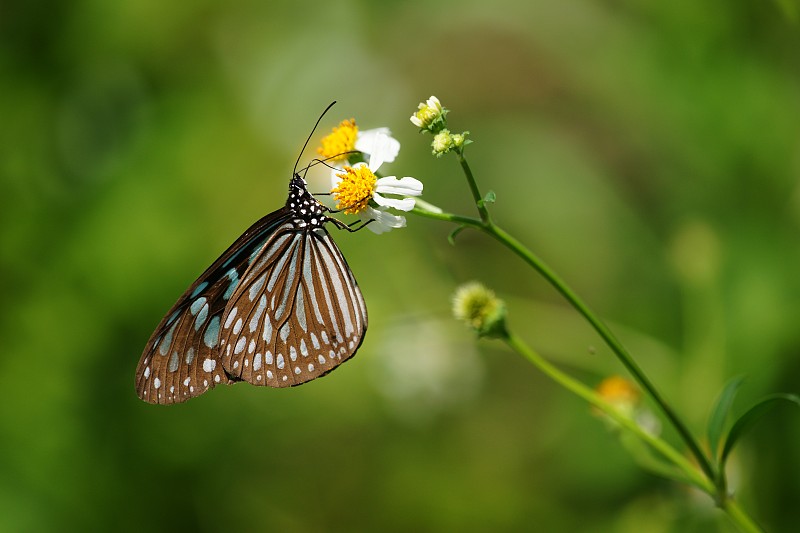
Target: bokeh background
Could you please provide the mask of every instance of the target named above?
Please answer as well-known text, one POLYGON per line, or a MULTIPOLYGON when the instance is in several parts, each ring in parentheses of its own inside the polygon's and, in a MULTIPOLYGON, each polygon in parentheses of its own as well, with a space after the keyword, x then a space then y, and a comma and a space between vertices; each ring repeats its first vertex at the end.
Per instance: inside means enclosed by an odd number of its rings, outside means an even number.
MULTIPOLYGON (((622 370, 596 336, 552 290, 508 252, 479 234, 464 232, 451 247, 448 225, 412 216, 403 231, 335 235, 362 287, 370 309, 370 330, 357 357, 324 379, 296 389, 220 388, 185 404, 161 408, 138 401, 133 388, 134 369, 149 334, 182 291, 252 221, 283 204, 292 165, 315 119, 331 100, 339 100, 315 140, 341 120, 355 116, 362 128, 389 126, 403 146, 389 172, 423 179, 426 200, 456 212, 471 213, 468 191, 454 159, 430 157, 429 141, 407 121, 418 102, 435 93, 451 110, 450 126, 473 133, 468 155, 482 187, 496 191, 495 219, 544 257, 611 325, 699 435, 715 396, 728 378, 748 376, 734 411, 771 392, 800 390, 800 45, 797 2, 639 2, 635 0, 336 2, 34 0, 2 3, 0 21, 0 531, 134 530, 139 531, 731 531, 708 499, 643 472, 583 402, 558 388, 501 345, 476 340, 450 317, 449 298, 457 284, 479 278, 509 302, 510 324, 541 352, 590 385, 622 370)), ((731 479, 744 506, 772 531, 789 530, 800 521, 800 419, 796 410, 778 409, 745 439, 731 462, 731 479)))

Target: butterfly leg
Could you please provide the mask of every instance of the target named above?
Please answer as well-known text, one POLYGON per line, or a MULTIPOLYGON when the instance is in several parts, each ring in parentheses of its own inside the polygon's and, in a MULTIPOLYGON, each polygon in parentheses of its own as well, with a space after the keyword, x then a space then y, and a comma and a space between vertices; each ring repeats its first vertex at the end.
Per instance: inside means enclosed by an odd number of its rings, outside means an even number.
POLYGON ((339 229, 346 230, 352 233, 354 233, 362 229, 370 223, 374 221, 374 218, 366 221, 361 220, 353 222, 350 224, 346 224, 337 219, 329 218, 328 220, 332 223, 339 229))

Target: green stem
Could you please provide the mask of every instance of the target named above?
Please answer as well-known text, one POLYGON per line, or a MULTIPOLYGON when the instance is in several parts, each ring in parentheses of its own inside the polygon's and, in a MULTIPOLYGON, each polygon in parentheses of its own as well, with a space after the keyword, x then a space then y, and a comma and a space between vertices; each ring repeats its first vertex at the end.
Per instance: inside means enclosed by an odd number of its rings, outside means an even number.
POLYGON ((655 387, 627 350, 600 318, 596 316, 586 304, 571 290, 569 286, 552 271, 545 263, 513 237, 497 226, 492 224, 484 230, 510 249, 524 260, 545 278, 578 312, 584 316, 608 345, 641 386, 649 393, 678 432, 695 457, 702 469, 709 479, 715 479, 716 475, 710 462, 692 434, 655 387))
POLYGON ((549 377, 567 389, 601 410, 620 425, 634 434, 683 471, 688 481, 712 495, 715 487, 707 478, 703 477, 687 459, 664 441, 644 431, 641 427, 628 417, 623 415, 615 408, 596 394, 593 390, 564 373, 557 368, 512 333, 508 333, 503 340, 515 351, 527 359, 549 377))
POLYGON ((734 523, 738 526, 741 531, 748 533, 763 533, 764 530, 759 526, 754 521, 738 504, 734 499, 727 499, 719 506, 724 510, 734 523))
POLYGON ((597 406, 656 450, 687 474, 687 480, 716 499, 719 506, 742 531, 749 533, 758 533, 762 531, 758 526, 735 501, 720 495, 713 481, 718 481, 718 476, 690 432, 658 392, 650 381, 610 330, 556 274, 522 244, 492 222, 485 222, 480 219, 425 209, 413 208, 412 213, 431 219, 450 222, 484 231, 513 251, 536 270, 586 318, 637 380, 651 395, 685 442, 698 462, 706 477, 700 476, 688 461, 666 443, 645 433, 635 423, 618 415, 612 407, 597 397, 592 390, 564 374, 511 334, 506 340, 509 346, 532 362, 546 374, 564 387, 597 406))
POLYGON ((716 479, 716 474, 710 462, 689 430, 658 391, 621 343, 611 331, 569 287, 565 282, 561 279, 540 259, 516 239, 494 223, 447 213, 436 213, 415 208, 413 212, 429 218, 448 221, 482 230, 510 249, 538 272, 590 323, 636 380, 650 395, 680 435, 704 472, 709 479, 716 479))
POLYGON ((462 150, 455 153, 465 175, 482 221, 486 224, 491 224, 491 219, 489 213, 483 201, 483 197, 480 192, 477 183, 467 162, 463 155, 462 150))

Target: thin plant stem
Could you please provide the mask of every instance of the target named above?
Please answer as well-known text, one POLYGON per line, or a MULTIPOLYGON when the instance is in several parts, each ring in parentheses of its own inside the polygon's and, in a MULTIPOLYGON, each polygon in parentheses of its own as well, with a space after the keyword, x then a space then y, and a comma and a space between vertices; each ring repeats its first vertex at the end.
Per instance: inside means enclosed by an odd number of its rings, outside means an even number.
POLYGON ((670 422, 678 432, 708 478, 712 480, 716 478, 716 473, 711 463, 688 428, 673 410, 626 349, 604 322, 578 297, 576 293, 539 258, 519 241, 498 226, 492 221, 476 181, 462 150, 457 150, 456 155, 461 166, 480 215, 480 222, 474 219, 453 221, 482 230, 510 249, 543 276, 592 326, 642 387, 648 392, 670 422))
MULTIPOLYGON (((716 490, 713 483, 701 474, 690 461, 663 440, 646 432, 630 418, 622 414, 588 387, 558 369, 513 333, 508 331, 503 339, 510 348, 525 358, 546 375, 562 386, 585 400, 602 411, 621 426, 635 435, 682 471, 686 477, 686 481, 713 496, 716 490)), ((763 531, 732 498, 726 498, 718 505, 741 530, 747 533, 763 533, 763 531)))
POLYGON ((735 524, 739 527, 741 531, 748 533, 763 533, 763 529, 740 507, 737 501, 731 498, 727 498, 720 506, 735 524))
POLYGON ((634 434, 681 470, 685 475, 687 480, 702 490, 712 494, 714 490, 713 484, 706 478, 699 473, 692 463, 663 440, 648 433, 632 420, 621 413, 587 386, 564 373, 544 358, 513 333, 509 332, 503 340, 508 344, 510 348, 527 359, 546 375, 564 387, 585 400, 602 411, 620 425, 634 434))
POLYGON ((618 358, 631 373, 639 384, 647 391, 677 431, 692 453, 703 471, 709 479, 715 479, 716 475, 712 465, 687 427, 654 386, 622 344, 611 331, 571 289, 565 282, 540 259, 520 242, 490 220, 486 222, 473 218, 443 213, 436 213, 415 208, 414 213, 430 218, 452 222, 481 230, 511 250, 537 271, 586 319, 609 346, 618 358))
POLYGON ((725 472, 721 469, 717 472, 709 457, 702 450, 697 440, 612 331, 564 281, 537 256, 519 241, 494 223, 461 146, 454 151, 465 176, 479 214, 479 219, 444 212, 429 204, 422 203, 411 211, 421 216, 458 224, 459 228, 449 236, 451 241, 462 228, 471 227, 482 231, 507 247, 532 267, 572 305, 591 325, 635 379, 647 392, 679 434, 702 470, 704 477, 681 455, 665 442, 646 433, 632 421, 621 415, 589 388, 558 370, 512 334, 508 333, 504 340, 516 351, 525 357, 558 383, 601 409, 623 426, 631 431, 683 471, 687 481, 706 491, 744 532, 757 532, 762 530, 755 523, 727 493, 725 486, 725 472))
POLYGON ((595 405, 660 453, 687 475, 686 480, 715 498, 717 504, 742 531, 748 533, 758 533, 763 531, 728 494, 720 494, 715 485, 718 476, 688 429, 673 411, 611 331, 549 267, 523 245, 491 221, 485 222, 481 219, 415 207, 412 213, 431 219, 449 222, 483 231, 513 251, 536 270, 568 300, 592 325, 641 385, 645 387, 679 433, 698 462, 705 476, 701 476, 685 458, 663 441, 646 433, 633 422, 619 415, 611 406, 595 395, 593 391, 560 371, 528 347, 516 337, 510 334, 506 341, 510 347, 528 359, 546 374, 564 387, 595 405))
POLYGON ((467 161, 463 155, 463 151, 457 151, 456 155, 464 173, 470 188, 473 198, 474 199, 482 221, 485 224, 491 224, 491 218, 483 200, 483 197, 479 189, 476 181, 467 161))
POLYGON ((598 317, 591 310, 563 280, 559 277, 539 258, 508 233, 492 223, 485 231, 514 252, 541 274, 593 327, 637 381, 651 396, 678 432, 690 450, 709 479, 715 479, 714 469, 692 434, 622 344, 604 322, 598 317))

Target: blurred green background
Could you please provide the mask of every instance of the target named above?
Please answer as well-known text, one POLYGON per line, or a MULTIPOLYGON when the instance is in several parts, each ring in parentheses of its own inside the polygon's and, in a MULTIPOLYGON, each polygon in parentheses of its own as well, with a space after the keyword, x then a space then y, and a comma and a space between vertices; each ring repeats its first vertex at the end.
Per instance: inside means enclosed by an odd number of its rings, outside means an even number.
MULTIPOLYGON (((390 126, 403 147, 388 172, 423 179, 427 201, 470 214, 469 193, 453 158, 431 158, 428 142, 408 121, 418 102, 435 93, 449 109, 451 129, 472 131, 468 156, 483 188, 496 190, 495 218, 543 257, 607 320, 699 435, 718 390, 733 375, 748 375, 735 410, 770 392, 800 392, 800 44, 796 2, 639 2, 634 0, 375 2, 318 3, 202 0, 193 2, 36 1, 3 3, 0 12, 0 531, 130 530, 168 531, 730 531, 731 527, 706 498, 641 471, 588 407, 495 343, 479 342, 449 316, 449 296, 459 283, 480 278, 508 301, 511 325, 544 354, 591 385, 621 369, 591 330, 522 262, 479 234, 466 232, 450 247, 448 225, 411 216, 407 229, 383 235, 334 233, 365 293, 370 313, 370 330, 357 357, 330 376, 294 390, 222 387, 183 405, 156 408, 137 399, 133 386, 135 365, 153 328, 182 291, 250 223, 283 204, 294 159, 317 116, 334 98, 339 101, 315 139, 341 120, 355 116, 362 128, 390 126)), ((745 507, 771 531, 788 530, 800 522, 800 416, 780 408, 756 427, 733 457, 730 479, 745 507)))

